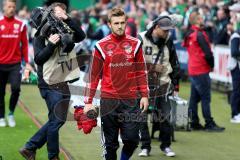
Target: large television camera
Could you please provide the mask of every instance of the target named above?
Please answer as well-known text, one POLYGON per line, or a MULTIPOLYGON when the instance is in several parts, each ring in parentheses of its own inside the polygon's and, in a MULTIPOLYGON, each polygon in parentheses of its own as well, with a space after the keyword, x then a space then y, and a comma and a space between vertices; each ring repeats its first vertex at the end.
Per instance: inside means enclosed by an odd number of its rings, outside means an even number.
POLYGON ((74 46, 73 35, 73 31, 66 23, 59 19, 55 17, 53 10, 53 9, 51 6, 45 9, 41 8, 36 8, 31 12, 30 21, 30 25, 37 30, 36 34, 38 35, 42 35, 43 36, 48 37, 52 34, 59 34, 61 39, 60 42, 60 43, 63 53, 68 53, 72 50, 74 46))

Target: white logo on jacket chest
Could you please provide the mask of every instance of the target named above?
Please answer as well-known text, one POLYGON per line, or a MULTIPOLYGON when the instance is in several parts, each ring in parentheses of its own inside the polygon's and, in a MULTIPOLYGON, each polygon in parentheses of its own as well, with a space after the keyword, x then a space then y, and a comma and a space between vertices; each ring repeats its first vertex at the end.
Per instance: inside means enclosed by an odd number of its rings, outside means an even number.
POLYGON ((15 30, 18 30, 20 26, 20 25, 15 23, 14 25, 13 25, 15 30))
POLYGON ((124 46, 124 49, 127 54, 130 54, 132 51, 132 46, 128 45, 124 46))
POLYGON ((19 34, 19 29, 20 25, 15 23, 13 26, 14 28, 13 33, 17 34, 18 32, 19 34))

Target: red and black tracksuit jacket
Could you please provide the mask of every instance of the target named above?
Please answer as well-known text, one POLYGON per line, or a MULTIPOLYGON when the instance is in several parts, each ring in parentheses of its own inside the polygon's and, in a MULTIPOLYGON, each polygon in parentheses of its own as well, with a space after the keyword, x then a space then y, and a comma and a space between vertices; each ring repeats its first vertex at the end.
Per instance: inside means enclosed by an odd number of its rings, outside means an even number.
POLYGON ((14 17, 10 18, 3 16, 5 17, 0 18, 0 63, 1 65, 12 64, 16 64, 21 62, 23 57, 25 62, 28 62, 28 45, 27 32, 27 28, 25 24, 20 20, 14 17))
POLYGON ((101 98, 120 99, 133 99, 137 98, 140 93, 140 97, 148 97, 147 73, 143 54, 140 40, 127 35, 119 36, 110 33, 110 35, 101 40, 97 42, 95 48, 93 52, 93 57, 91 66, 89 74, 89 83, 87 83, 87 87, 85 90, 85 103, 91 103, 96 91, 98 84, 101 78, 101 98))

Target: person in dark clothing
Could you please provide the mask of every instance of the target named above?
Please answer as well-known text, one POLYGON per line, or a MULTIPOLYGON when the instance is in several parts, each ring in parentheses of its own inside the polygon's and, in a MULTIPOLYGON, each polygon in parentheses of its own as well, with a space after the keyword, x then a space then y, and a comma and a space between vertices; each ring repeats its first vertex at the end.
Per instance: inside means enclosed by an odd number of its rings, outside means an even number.
POLYGON ((231 72, 232 80, 232 84, 233 88, 231 98, 230 100, 232 112, 231 114, 231 118, 230 122, 233 123, 240 123, 240 48, 239 50, 240 42, 240 29, 239 31, 235 31, 231 36, 230 42, 231 50, 231 57, 229 58, 228 67, 228 68, 231 72))
POLYGON ((213 54, 210 47, 210 43, 207 34, 201 28, 203 25, 203 18, 199 13, 195 11, 190 14, 189 20, 191 24, 191 28, 186 35, 184 39, 183 46, 186 47, 189 56, 188 67, 188 72, 190 77, 191 85, 191 93, 189 105, 189 116, 191 119, 191 127, 196 130, 204 129, 211 132, 220 132, 224 131, 225 127, 219 127, 214 121, 211 115, 210 107, 211 95, 211 81, 209 76, 209 72, 213 71, 214 65, 214 59, 213 54), (198 112, 197 108, 200 100, 202 104, 202 110, 205 121, 205 127, 202 126, 199 121, 198 112))
MULTIPOLYGON (((40 34, 36 34, 33 41, 34 51, 35 56, 34 59, 38 67, 38 86, 42 97, 45 101, 47 105, 49 113, 48 114, 48 120, 29 140, 24 147, 19 150, 20 154, 27 160, 35 160, 36 150, 41 148, 45 144, 47 144, 48 156, 49 160, 59 160, 59 130, 66 120, 67 116, 70 95, 68 87, 67 82, 63 81, 59 86, 55 88, 51 87, 46 79, 52 71, 51 69, 58 64, 61 58, 67 58, 70 53, 66 54, 62 52, 60 42, 60 37, 58 33, 52 34, 48 37, 43 36, 40 34), (56 89, 59 88, 59 90, 56 89)), ((73 41, 78 42, 82 41, 85 37, 85 35, 81 28, 74 23, 71 18, 67 16, 66 11, 66 6, 61 3, 54 3, 49 7, 53 7, 54 14, 57 18, 65 22, 73 31, 73 41)), ((64 74, 60 72, 59 74, 64 74)))
POLYGON ((101 15, 100 20, 100 25, 97 27, 95 32, 94 32, 91 24, 89 24, 89 26, 87 30, 87 38, 90 39, 91 43, 89 47, 89 50, 92 51, 97 41, 105 37, 111 33, 110 29, 107 24, 107 15, 101 15))
POLYGON ((228 28, 231 30, 229 31, 231 34, 230 41, 230 45, 231 53, 228 62, 228 69, 230 70, 232 79, 232 91, 230 99, 231 107, 231 117, 230 121, 231 123, 240 124, 240 29, 238 25, 240 21, 239 17, 237 16, 240 12, 240 3, 236 3, 229 7, 229 8, 231 11, 231 24, 232 28, 228 28))
POLYGON ((227 32, 227 26, 229 23, 229 19, 227 15, 226 10, 224 8, 220 8, 217 12, 217 17, 216 26, 213 33, 213 41, 214 45, 228 45, 229 41, 229 36, 227 32))
MULTIPOLYGON (((171 142, 172 128, 170 122, 170 112, 171 108, 169 98, 169 96, 178 94, 179 88, 180 71, 180 67, 177 56, 175 47, 171 38, 170 30, 174 29, 174 24, 172 20, 169 16, 159 16, 148 26, 148 30, 140 33, 139 38, 143 44, 144 55, 148 68, 148 83, 150 91, 150 98, 154 99, 151 105, 157 108, 158 118, 157 122, 160 128, 160 138, 162 142, 160 148, 166 156, 172 157, 176 155, 169 146, 171 146, 171 142), (155 79, 156 84, 151 84, 150 79, 155 79), (155 95, 151 95, 151 90, 157 90, 155 95)), ((146 150, 142 149, 141 153, 139 153, 139 156, 148 156, 150 150, 145 154, 146 150)), ((144 132, 140 129, 140 135, 144 132)))
POLYGON ((125 30, 126 34, 130 35, 134 37, 137 37, 137 26, 135 20, 136 19, 132 16, 133 17, 129 16, 128 21, 127 19, 126 32, 125 30))

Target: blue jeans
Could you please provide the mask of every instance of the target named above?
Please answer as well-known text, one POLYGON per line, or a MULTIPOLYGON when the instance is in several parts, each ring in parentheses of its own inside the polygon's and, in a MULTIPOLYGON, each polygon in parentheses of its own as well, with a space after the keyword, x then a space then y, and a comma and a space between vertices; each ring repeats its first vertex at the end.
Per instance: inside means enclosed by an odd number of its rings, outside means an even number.
POLYGON ((213 119, 211 116, 210 106, 211 98, 211 81, 208 73, 204 74, 203 74, 195 76, 190 76, 191 86, 191 93, 189 105, 189 115, 192 121, 192 125, 199 124, 198 109, 198 104, 201 100, 202 113, 205 120, 205 126, 212 125, 213 123, 213 119))
POLYGON ((231 69, 232 80, 233 92, 232 90, 231 101, 232 117, 234 117, 234 116, 239 114, 240 112, 240 70, 238 64, 232 71, 231 69))
POLYGON ((48 158, 51 159, 55 157, 58 156, 59 152, 59 133, 58 133, 61 126, 65 123, 67 116, 69 101, 70 96, 67 94, 63 94, 54 90, 42 88, 41 87, 40 91, 42 98, 45 99, 48 109, 48 120, 33 136, 26 144, 25 146, 27 149, 34 150, 41 148, 47 142, 48 158))

